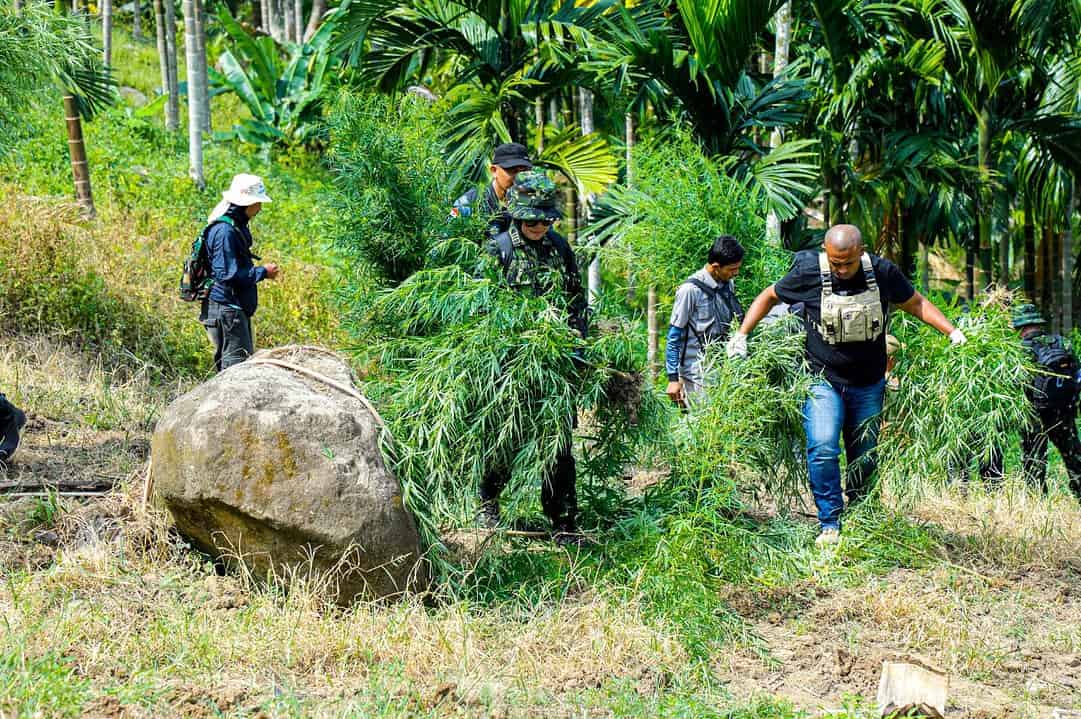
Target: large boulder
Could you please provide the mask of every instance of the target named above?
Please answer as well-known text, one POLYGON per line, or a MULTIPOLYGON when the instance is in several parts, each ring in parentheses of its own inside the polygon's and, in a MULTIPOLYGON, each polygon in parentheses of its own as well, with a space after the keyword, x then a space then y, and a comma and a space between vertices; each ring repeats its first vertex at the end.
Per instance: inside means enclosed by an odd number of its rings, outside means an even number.
POLYGON ((380 450, 381 421, 372 407, 359 397, 348 365, 330 352, 318 348, 288 347, 261 351, 173 401, 160 418, 152 439, 152 480, 155 499, 169 510, 180 533, 198 548, 229 561, 241 560, 259 577, 273 569, 276 576, 285 579, 297 570, 332 577, 331 591, 339 603, 390 596, 425 585, 426 579, 416 524, 404 505, 400 485, 384 462, 380 450), (286 368, 271 362, 283 362, 301 369, 286 368))

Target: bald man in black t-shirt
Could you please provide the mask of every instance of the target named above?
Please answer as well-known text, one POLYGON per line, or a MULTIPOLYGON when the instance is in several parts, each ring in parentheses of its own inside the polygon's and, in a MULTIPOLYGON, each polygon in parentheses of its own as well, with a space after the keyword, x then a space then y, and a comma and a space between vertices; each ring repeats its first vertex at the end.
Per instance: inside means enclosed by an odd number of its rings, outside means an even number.
POLYGON ((866 253, 859 229, 852 225, 836 225, 827 232, 822 252, 798 252, 791 270, 781 280, 762 291, 751 305, 739 330, 728 341, 729 356, 747 356, 747 336, 776 303, 803 304, 807 360, 813 372, 820 375, 802 409, 807 440, 808 472, 821 526, 817 544, 833 544, 839 541, 840 517, 844 504, 839 461, 841 436, 845 445, 847 464, 845 493, 850 504, 865 497, 875 466, 874 454, 885 387, 886 351, 886 327, 890 306, 895 306, 949 336, 952 343, 963 343, 965 338, 934 304, 921 295, 891 261, 866 253))

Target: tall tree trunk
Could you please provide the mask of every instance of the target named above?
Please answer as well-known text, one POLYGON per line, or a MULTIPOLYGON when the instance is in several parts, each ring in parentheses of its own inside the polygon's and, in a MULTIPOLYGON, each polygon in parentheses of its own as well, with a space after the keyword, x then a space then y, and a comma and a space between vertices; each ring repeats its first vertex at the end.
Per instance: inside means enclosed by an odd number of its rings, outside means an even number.
MULTIPOLYGON (((997 283, 1003 287, 1008 287, 1011 271, 1011 261, 1012 240, 1009 227, 1003 228, 997 228, 998 265, 997 269, 998 275, 997 283)), ((1008 202, 1005 209, 1007 218, 1011 210, 1008 202)), ((992 218, 992 228, 995 230, 994 226, 992 218)))
POLYGON ((188 123, 189 145, 189 172, 192 179, 201 190, 205 185, 203 170, 202 120, 201 95, 194 86, 199 73, 198 50, 200 44, 196 36, 198 24, 196 19, 198 12, 197 0, 183 0, 182 5, 185 33, 185 52, 188 83, 188 123))
POLYGON ((1052 283, 1051 276, 1054 272, 1051 268, 1050 231, 1045 222, 1040 237, 1037 252, 1037 296, 1032 299, 1038 305, 1044 314, 1048 317, 1051 310, 1052 294, 1051 287, 1052 283))
POLYGON ((930 267, 929 258, 929 244, 925 235, 921 240, 919 250, 920 256, 921 292, 926 295, 929 294, 930 267))
POLYGON ((1046 234, 1046 239, 1049 249, 1049 255, 1048 276, 1050 280, 1050 290, 1051 294, 1049 303, 1051 327, 1053 331, 1057 332, 1060 326, 1061 308, 1061 270, 1062 262, 1060 238, 1049 228, 1046 234))
MULTIPOLYGON (((785 71, 788 65, 791 36, 791 1, 783 4, 774 17, 775 29, 775 45, 773 71, 773 78, 781 76, 785 71)), ((781 221, 776 212, 771 211, 767 218, 767 242, 776 247, 781 247, 781 221)), ((776 127, 772 132, 770 138, 770 148, 776 148, 781 144, 783 139, 780 129, 776 127)))
POLYGON ((898 226, 897 231, 899 235, 900 253, 900 266, 905 276, 914 281, 916 276, 917 268, 917 255, 919 239, 913 230, 909 208, 902 207, 903 197, 898 203, 898 226))
POLYGON ((304 31, 304 23, 303 0, 294 0, 294 20, 295 24, 293 33, 294 37, 294 41, 298 43, 302 42, 304 31))
POLYGON ((263 2, 260 0, 252 0, 252 20, 253 26, 257 32, 262 32, 267 33, 263 9, 263 2))
POLYGON ((82 131, 81 120, 74 96, 65 94, 63 98, 63 103, 67 128, 69 152, 74 181, 75 195, 78 202, 86 216, 92 218, 96 213, 92 196, 89 171, 82 131))
MULTIPOLYGON (((164 6, 163 0, 153 0, 153 8, 155 21, 156 39, 156 46, 159 58, 162 94, 168 95, 170 88, 170 81, 168 51, 166 36, 164 6)), ((165 110, 167 130, 168 128, 168 106, 165 110)))
POLYGON ((1062 277, 1061 281, 1062 293, 1062 323, 1063 331, 1069 333, 1073 328, 1073 281, 1074 259, 1073 215, 1076 207, 1076 183, 1072 178, 1069 183, 1069 190, 1067 203, 1066 224, 1062 241, 1062 277))
POLYGON ((179 78, 176 19, 175 12, 175 2, 171 0, 164 0, 165 30, 166 49, 169 74, 168 81, 168 92, 169 96, 166 105, 166 130, 175 131, 179 128, 179 78))
POLYGON ((133 25, 132 38, 136 41, 143 41, 142 28, 142 6, 140 0, 133 0, 133 25))
MULTIPOLYGON (((584 137, 594 132, 594 100, 593 93, 585 88, 579 88, 581 123, 581 130, 584 137)), ((601 285, 601 273, 600 246, 596 248, 597 253, 589 265, 588 274, 588 300, 591 307, 599 301, 601 285)), ((582 198, 581 206, 583 221, 587 218, 593 199, 592 195, 587 195, 579 187, 579 193, 582 198)))
POLYGON ((1035 228, 1031 196, 1024 192, 1023 201, 1023 215, 1024 277, 1023 284, 1025 296, 1031 300, 1036 302, 1036 253, 1035 228))
POLYGON ((538 96, 534 101, 534 121, 536 129, 537 137, 535 145, 537 155, 543 154, 544 146, 545 116, 544 109, 544 102, 543 98, 538 96))
POLYGON ((156 40, 162 79, 162 91, 167 97, 164 113, 166 130, 175 131, 178 126, 178 94, 177 89, 175 45, 175 21, 172 17, 172 0, 153 0, 156 31, 156 40))
POLYGON ((273 38, 277 39, 276 30, 276 11, 275 0, 260 0, 262 3, 262 12, 263 20, 267 33, 273 38))
POLYGON ((987 108, 982 108, 977 118, 978 140, 979 198, 977 216, 979 239, 979 256, 983 277, 983 285, 988 287, 993 281, 992 271, 991 242, 993 203, 990 175, 990 115, 987 108))
POLYGON ((101 0, 101 5, 100 9, 102 20, 103 50, 103 64, 107 67, 111 67, 112 53, 112 0, 101 0))
POLYGON ((327 4, 326 0, 313 0, 312 7, 307 26, 304 32, 303 37, 304 42, 309 41, 319 28, 322 22, 323 17, 327 11, 327 4))
MULTIPOLYGON (((196 31, 197 51, 196 59, 197 63, 196 89, 200 96, 199 100, 200 116, 200 126, 204 132, 208 133, 212 130, 210 112, 208 70, 206 44, 207 12, 205 0, 195 0, 196 12, 195 18, 197 25, 196 31)), ((189 89, 191 81, 189 74, 189 89)))
POLYGON ((22 9, 22 4, 23 6, 22 0, 13 0, 13 8, 16 13, 20 13, 22 9))
POLYGON ((966 298, 971 303, 974 299, 976 291, 975 288, 976 279, 975 264, 975 258, 976 254, 973 248, 971 239, 966 247, 965 273, 966 283, 966 298))
POLYGON ((288 42, 293 42, 296 22, 295 15, 295 5, 293 0, 283 0, 284 30, 284 39, 288 42))

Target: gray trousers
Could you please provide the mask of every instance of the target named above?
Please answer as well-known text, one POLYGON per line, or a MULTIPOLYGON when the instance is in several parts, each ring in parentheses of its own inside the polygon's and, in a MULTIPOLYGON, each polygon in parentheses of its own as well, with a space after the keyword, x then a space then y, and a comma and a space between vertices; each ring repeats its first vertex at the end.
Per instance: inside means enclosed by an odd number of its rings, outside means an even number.
POLYGON ((254 352, 254 344, 250 318, 242 310, 210 300, 206 300, 202 309, 200 320, 205 327, 209 338, 215 349, 214 362, 215 370, 219 372, 231 366, 242 362, 254 352))

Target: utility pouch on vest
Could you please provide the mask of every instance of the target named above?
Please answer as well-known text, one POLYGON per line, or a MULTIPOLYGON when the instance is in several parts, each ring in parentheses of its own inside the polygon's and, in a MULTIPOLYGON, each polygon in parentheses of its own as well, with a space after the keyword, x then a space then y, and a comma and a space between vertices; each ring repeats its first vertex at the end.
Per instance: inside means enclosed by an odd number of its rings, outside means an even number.
POLYGON ((833 345, 843 343, 873 341, 884 333, 885 321, 880 295, 869 254, 862 253, 861 264, 866 280, 868 289, 858 294, 845 296, 834 294, 828 258, 824 252, 819 254, 819 267, 822 280, 821 305, 821 320, 817 330, 827 344, 833 345))

